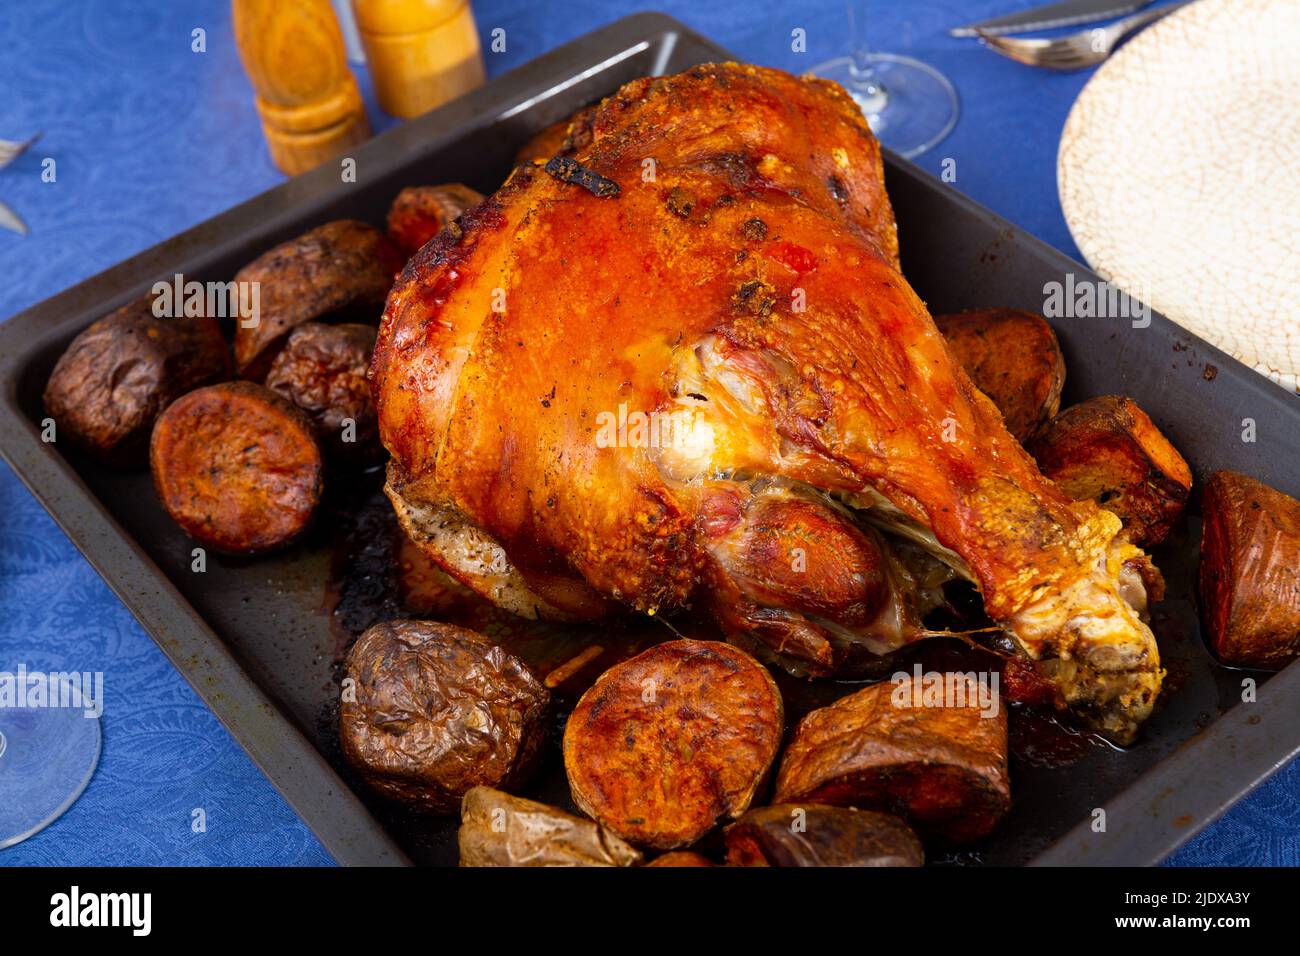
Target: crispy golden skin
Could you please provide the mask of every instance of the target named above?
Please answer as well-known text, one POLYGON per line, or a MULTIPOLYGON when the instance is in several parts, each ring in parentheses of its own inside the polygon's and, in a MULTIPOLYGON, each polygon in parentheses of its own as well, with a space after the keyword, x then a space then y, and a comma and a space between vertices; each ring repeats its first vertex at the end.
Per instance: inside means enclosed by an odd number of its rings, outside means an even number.
POLYGON ((1210 477, 1202 499, 1203 524, 1200 551, 1200 592, 1208 641, 1221 661, 1235 665, 1280 669, 1300 655, 1300 501, 1245 475, 1221 470, 1210 477))
POLYGON ((308 529, 319 504, 323 487, 323 459, 311 420, 298 408, 274 391, 250 382, 228 382, 192 391, 171 404, 154 425, 150 447, 150 463, 155 487, 165 509, 187 534, 206 546, 228 553, 255 554, 287 545, 308 529))
POLYGON ((950 843, 966 843, 985 837, 1010 806, 1006 709, 998 706, 996 715, 985 716, 971 699, 966 706, 913 704, 911 676, 899 684, 889 681, 873 685, 808 714, 800 723, 780 762, 774 801, 780 803, 816 802, 884 811, 900 815, 922 834, 950 843))
POLYGON ((667 850, 690 845, 708 833, 719 820, 736 817, 747 810, 766 778, 784 732, 782 699, 768 671, 741 650, 720 642, 678 640, 658 645, 606 671, 578 702, 567 723, 563 742, 564 762, 574 802, 584 812, 632 844, 667 850))
POLYGON ((390 295, 371 371, 383 442, 393 455, 388 491, 408 532, 458 578, 518 614, 593 617, 609 599, 666 613, 691 602, 712 560, 699 516, 708 480, 717 476, 776 476, 845 498, 893 524, 907 526, 981 586, 990 615, 1007 626, 1030 657, 1056 659, 1061 698, 1115 738, 1130 739, 1154 702, 1161 676, 1154 638, 1119 592, 1119 574, 1130 554, 1113 541, 1120 522, 1090 503, 1076 504, 1043 477, 952 357, 925 308, 898 272, 897 241, 876 142, 849 98, 834 85, 752 66, 720 64, 629 84, 597 108, 591 144, 568 160, 518 168, 505 187, 416 255, 390 295), (690 423, 669 443, 601 440, 603 423, 627 411, 679 415, 690 423), (443 532, 453 524, 476 537, 472 549, 456 549, 443 532))
POLYGON ((1133 400, 1123 396, 1097 396, 1066 409, 1054 418, 1029 447, 1043 473, 1075 500, 1093 500, 1122 519, 1125 537, 1143 548, 1164 541, 1186 504, 1192 484, 1192 473, 1181 455, 1133 400))
POLYGON ((1066 371, 1064 360, 1054 332, 1042 316, 1021 310, 1006 308, 992 308, 935 317, 935 321, 954 356, 978 388, 992 400, 1002 414, 1008 431, 1020 442, 1026 443, 1058 412, 1066 371))
POLYGON ((858 528, 849 517, 817 497, 778 485, 756 490, 750 485, 718 480, 710 483, 701 504, 701 534, 708 550, 706 600, 713 617, 732 638, 793 672, 825 677, 845 670, 849 646, 813 622, 822 619, 853 630, 856 641, 877 637, 883 647, 901 636, 896 605, 898 588, 893 587, 894 564, 876 535, 858 528))

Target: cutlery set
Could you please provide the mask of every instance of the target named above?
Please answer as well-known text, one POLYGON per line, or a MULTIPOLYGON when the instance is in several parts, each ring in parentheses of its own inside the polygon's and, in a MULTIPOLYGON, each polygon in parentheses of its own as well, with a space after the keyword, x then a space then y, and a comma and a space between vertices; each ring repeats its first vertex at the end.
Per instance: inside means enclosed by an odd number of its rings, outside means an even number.
POLYGON ((1022 64, 1060 71, 1073 71, 1097 65, 1106 59, 1121 43, 1146 26, 1191 2, 1185 0, 1148 10, 1154 0, 1066 0, 957 27, 949 31, 954 37, 976 37, 993 51, 1022 64), (1089 28, 1057 38, 1014 38, 1009 35, 1087 23, 1096 23, 1117 17, 1124 17, 1105 26, 1089 28))

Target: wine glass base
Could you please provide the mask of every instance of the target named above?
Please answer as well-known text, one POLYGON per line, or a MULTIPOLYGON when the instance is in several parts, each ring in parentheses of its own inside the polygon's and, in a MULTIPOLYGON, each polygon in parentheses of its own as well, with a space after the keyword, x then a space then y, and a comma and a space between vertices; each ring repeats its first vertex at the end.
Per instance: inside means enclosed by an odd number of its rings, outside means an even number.
POLYGON ((0 849, 16 844, 39 832, 63 814, 80 796, 89 782, 99 761, 101 746, 99 719, 86 716, 80 707, 0 707, 0 849))
POLYGON ((906 158, 918 156, 944 139, 955 126, 960 110, 956 89, 942 74, 925 63, 909 57, 885 53, 873 53, 866 58, 870 79, 877 87, 864 87, 852 57, 843 56, 818 65, 809 71, 817 76, 835 81, 845 88, 862 109, 874 134, 883 145, 906 158))

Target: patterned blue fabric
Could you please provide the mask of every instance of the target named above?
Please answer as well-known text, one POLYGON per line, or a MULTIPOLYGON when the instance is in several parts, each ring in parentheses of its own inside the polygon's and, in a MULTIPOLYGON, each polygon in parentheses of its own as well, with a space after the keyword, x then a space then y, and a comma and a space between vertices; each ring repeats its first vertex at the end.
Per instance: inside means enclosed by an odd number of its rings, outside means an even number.
MULTIPOLYGON (((0 138, 19 139, 44 130, 39 146, 0 174, 0 198, 28 221, 30 236, 0 232, 0 316, 6 317, 282 180, 269 161, 231 34, 228 0, 31 0, 0 5, 0 45, 4 62, 4 96, 0 98, 0 138), (57 182, 40 182, 41 158, 57 160, 57 182), (195 28, 206 30, 207 52, 191 52, 195 28)), ((78 804, 43 833, 0 854, 0 864, 329 864, 330 857, 8 469, 0 467, 0 667, 105 670, 104 750, 98 771, 78 804), (207 811, 207 833, 191 832, 193 809, 207 811)), ((880 49, 914 54, 944 71, 958 87, 963 113, 954 133, 921 161, 933 172, 947 156, 957 159, 957 187, 1072 256, 1079 256, 1058 210, 1054 161, 1061 125, 1087 75, 1050 75, 1020 67, 943 32, 949 26, 1034 3, 1030 0, 893 0, 876 4, 872 27, 880 49)), ((484 44, 495 27, 506 29, 506 51, 486 56, 492 76, 585 32, 638 9, 663 9, 745 59, 799 71, 845 51, 842 3, 724 0, 706 4, 671 0, 645 5, 617 0, 479 0, 474 4, 484 44), (807 53, 790 51, 794 28, 807 31, 807 53)), ((1300 859, 1300 764, 1294 763, 1172 858, 1176 864, 1282 864, 1300 859)), ((376 131, 393 124, 375 106, 364 71, 359 71, 376 131)))

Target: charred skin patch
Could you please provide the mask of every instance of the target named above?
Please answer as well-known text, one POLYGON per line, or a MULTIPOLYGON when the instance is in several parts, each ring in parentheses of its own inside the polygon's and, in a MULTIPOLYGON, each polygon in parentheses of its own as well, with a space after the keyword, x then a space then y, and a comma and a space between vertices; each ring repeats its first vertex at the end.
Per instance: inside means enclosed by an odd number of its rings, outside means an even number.
POLYGON ((827 179, 827 188, 830 195, 836 202, 842 205, 847 203, 849 196, 848 188, 844 182, 838 176, 832 175, 827 179))
POLYGON ((743 191, 758 185, 760 178, 755 171, 754 162, 748 155, 736 152, 720 152, 701 159, 698 164, 701 171, 722 177, 724 181, 734 188, 743 191))
POLYGON ((546 172, 559 181, 582 187, 599 198, 618 197, 622 190, 617 183, 602 176, 567 157, 554 157, 545 165, 546 172))
POLYGON ((741 283, 732 297, 732 306, 736 311, 760 317, 766 317, 773 311, 776 302, 775 289, 758 278, 741 283))
POLYGON ((694 197, 688 192, 679 187, 674 187, 669 193, 666 200, 666 205, 670 212, 683 219, 689 219, 695 205, 694 197))

